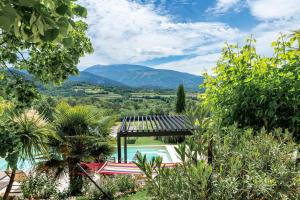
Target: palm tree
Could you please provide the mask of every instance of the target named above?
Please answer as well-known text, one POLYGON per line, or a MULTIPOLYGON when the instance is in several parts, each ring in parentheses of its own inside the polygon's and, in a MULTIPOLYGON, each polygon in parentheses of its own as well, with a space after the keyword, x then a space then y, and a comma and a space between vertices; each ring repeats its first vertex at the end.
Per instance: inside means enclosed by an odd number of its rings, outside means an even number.
MULTIPOLYGON (((15 159, 16 159, 16 163, 23 160, 30 160, 34 162, 35 156, 43 154, 44 155, 48 153, 47 145, 50 138, 57 138, 55 133, 50 124, 47 120, 34 109, 30 109, 20 114, 18 113, 9 112, 9 113, 6 119, 8 127, 10 133, 13 132, 20 145, 17 146, 17 151, 15 159)), ((17 168, 16 166, 9 166, 12 170, 9 183, 6 189, 4 197, 5 200, 7 199, 13 184, 17 168)))
POLYGON ((112 145, 109 144, 109 133, 108 124, 109 118, 104 118, 99 121, 99 114, 94 114, 92 107, 79 105, 73 107, 64 102, 59 104, 56 109, 56 113, 54 122, 58 133, 61 138, 61 140, 52 141, 51 145, 52 147, 52 158, 45 162, 40 163, 39 170, 44 171, 52 175, 56 178, 63 174, 68 174, 69 178, 69 191, 71 196, 75 196, 81 193, 83 182, 82 177, 78 175, 80 172, 76 165, 78 163, 85 161, 103 161, 106 157, 112 153, 112 145))

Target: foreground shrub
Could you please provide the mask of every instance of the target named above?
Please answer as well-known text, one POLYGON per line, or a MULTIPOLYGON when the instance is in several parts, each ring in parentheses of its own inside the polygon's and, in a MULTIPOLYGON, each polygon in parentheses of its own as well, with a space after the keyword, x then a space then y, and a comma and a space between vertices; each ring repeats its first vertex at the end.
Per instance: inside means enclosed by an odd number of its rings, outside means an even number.
MULTIPOLYGON (((131 193, 135 192, 135 191, 137 187, 135 178, 131 176, 125 175, 119 175, 115 176, 101 177, 101 183, 99 184, 104 191, 106 193, 113 199, 117 197, 118 196, 122 196, 131 193)), ((92 200, 106 199, 105 198, 105 196, 93 185, 88 184, 87 186, 86 193, 87 199, 92 200)))
POLYGON ((293 141, 289 133, 278 130, 268 133, 264 130, 257 132, 252 131, 252 129, 240 130, 235 126, 231 126, 220 130, 213 126, 213 128, 197 134, 182 144, 178 146, 177 151, 181 158, 182 162, 173 169, 164 168, 160 158, 147 162, 145 157, 139 156, 137 165, 144 171, 147 176, 147 188, 149 195, 155 199, 259 199, 300 199, 300 166, 296 164, 297 150, 298 146, 293 141))
POLYGON ((34 176, 32 175, 28 177, 28 179, 24 182, 22 183, 21 187, 24 198, 31 199, 49 199, 51 198, 56 199, 57 195, 58 194, 56 189, 57 187, 57 185, 54 180, 50 179, 44 175, 38 175, 34 176))

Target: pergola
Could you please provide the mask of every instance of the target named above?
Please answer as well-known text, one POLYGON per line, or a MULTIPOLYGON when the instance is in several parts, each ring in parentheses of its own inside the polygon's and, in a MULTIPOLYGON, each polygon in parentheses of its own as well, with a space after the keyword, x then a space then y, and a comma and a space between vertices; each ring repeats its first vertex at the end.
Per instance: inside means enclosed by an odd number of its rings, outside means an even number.
POLYGON ((124 162, 127 163, 127 137, 139 137, 162 136, 181 136, 192 135, 193 126, 189 120, 183 115, 148 115, 146 116, 128 116, 123 119, 119 130, 117 134, 118 161, 120 164, 122 160, 121 149, 121 137, 125 138, 124 139, 124 162))

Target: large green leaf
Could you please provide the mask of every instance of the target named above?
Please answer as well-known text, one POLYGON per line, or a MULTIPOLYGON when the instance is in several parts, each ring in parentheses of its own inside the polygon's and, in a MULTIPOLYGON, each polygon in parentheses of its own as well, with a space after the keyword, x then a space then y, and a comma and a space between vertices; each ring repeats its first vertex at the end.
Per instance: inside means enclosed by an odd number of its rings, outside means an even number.
POLYGON ((52 41, 58 36, 59 32, 59 30, 57 29, 48 29, 50 30, 46 30, 44 34, 43 40, 46 41, 52 41))
POLYGON ((74 8, 74 12, 78 15, 82 17, 87 17, 87 9, 79 5, 78 5, 74 8))

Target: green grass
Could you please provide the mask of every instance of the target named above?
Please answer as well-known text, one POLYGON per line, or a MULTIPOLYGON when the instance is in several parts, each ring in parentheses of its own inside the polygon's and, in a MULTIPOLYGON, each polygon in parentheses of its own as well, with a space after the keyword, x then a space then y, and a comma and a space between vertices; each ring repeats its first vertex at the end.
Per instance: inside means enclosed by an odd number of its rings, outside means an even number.
POLYGON ((163 145, 165 144, 161 141, 160 140, 156 140, 152 137, 138 137, 134 145, 163 145))
POLYGON ((119 198, 119 200, 150 200, 149 196, 148 198, 147 195, 146 191, 138 191, 137 193, 124 197, 119 198))

